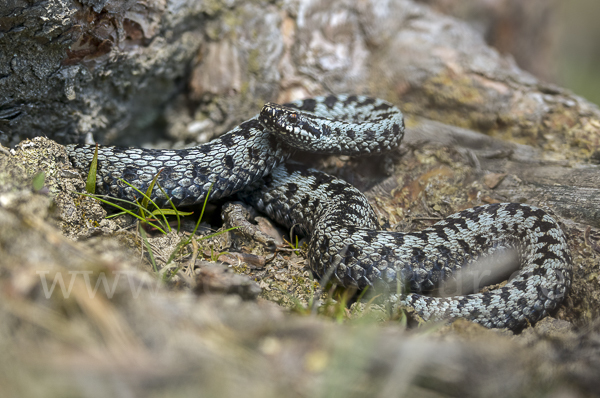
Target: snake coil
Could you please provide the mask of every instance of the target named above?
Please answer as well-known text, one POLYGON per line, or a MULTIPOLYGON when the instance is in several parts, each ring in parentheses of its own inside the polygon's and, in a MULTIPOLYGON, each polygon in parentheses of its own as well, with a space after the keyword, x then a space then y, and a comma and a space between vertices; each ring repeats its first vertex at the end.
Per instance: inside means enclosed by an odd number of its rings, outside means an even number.
MULTIPOLYGON (((283 105, 267 103, 259 114, 209 143, 188 149, 164 150, 109 147, 100 147, 98 153, 98 192, 133 201, 138 193, 118 179, 124 179, 144 192, 156 174, 161 170, 158 181, 175 205, 192 205, 203 201, 211 186, 210 199, 222 198, 237 193, 278 222, 287 226, 298 225, 311 237, 308 254, 310 267, 319 275, 325 275, 348 287, 384 286, 398 293, 400 303, 414 308, 425 320, 467 318, 488 327, 518 329, 541 319, 560 304, 570 289, 572 268, 570 252, 563 231, 548 214, 533 206, 509 203, 480 206, 457 213, 420 232, 403 233, 378 230, 376 215, 362 193, 346 182, 316 170, 285 162, 294 150, 352 155, 381 153, 396 148, 401 142, 404 131, 403 115, 396 107, 386 101, 360 96, 334 95, 297 101, 283 105), (476 268, 481 261, 493 258, 515 258, 519 269, 504 287, 481 293, 462 294, 451 297, 432 297, 423 294, 443 287, 443 282, 456 279, 457 271, 476 268)), ((67 146, 71 161, 83 174, 87 173, 95 148, 90 145, 67 146)), ((151 197, 163 205, 167 198, 156 186, 151 197)))

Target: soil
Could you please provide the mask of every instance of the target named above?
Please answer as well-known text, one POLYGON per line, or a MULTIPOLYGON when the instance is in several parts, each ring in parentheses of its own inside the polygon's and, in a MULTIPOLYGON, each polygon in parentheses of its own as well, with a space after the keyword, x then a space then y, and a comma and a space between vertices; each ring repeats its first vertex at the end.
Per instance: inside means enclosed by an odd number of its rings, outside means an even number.
MULTIPOLYGON (((4 354, 2 386, 12 395, 34 395, 41 390, 45 396, 129 393, 142 396, 159 390, 170 396, 194 394, 216 396, 245 393, 254 396, 366 395, 453 396, 594 396, 599 389, 600 327, 598 320, 598 231, 561 218, 576 264, 571 294, 555 313, 518 334, 505 330, 490 330, 461 319, 450 324, 423 323, 409 311, 395 311, 373 295, 357 297, 334 286, 321 287, 305 264, 302 241, 280 245, 275 251, 230 231, 180 247, 196 224, 188 218, 181 223, 181 231, 161 234, 127 216, 109 220, 99 202, 75 192, 83 190, 84 180, 68 165, 63 147, 45 138, 35 138, 0 156, 3 184, 0 212, 2 223, 0 269, 2 292, 0 343, 4 354), (31 181, 41 167, 45 172, 43 187, 34 187, 31 181)), ((310 163, 348 179, 363 189, 387 228, 404 231, 423 228, 456 210, 505 199, 495 191, 510 175, 493 175, 473 167, 472 157, 458 147, 436 142, 411 142, 410 133, 405 145, 385 159, 312 158, 310 163), (393 174, 385 175, 375 163, 393 164, 393 174)), ((204 236, 220 226, 203 223, 204 236)), ((272 229, 289 241, 288 231, 272 229)))

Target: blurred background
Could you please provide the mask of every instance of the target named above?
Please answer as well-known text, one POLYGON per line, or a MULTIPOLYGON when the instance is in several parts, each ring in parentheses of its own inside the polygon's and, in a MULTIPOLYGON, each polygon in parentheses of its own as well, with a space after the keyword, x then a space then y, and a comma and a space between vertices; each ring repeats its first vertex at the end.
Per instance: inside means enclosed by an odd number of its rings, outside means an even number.
POLYGON ((422 3, 428 4, 438 11, 466 20, 475 28, 484 34, 488 43, 504 54, 512 54, 518 66, 546 81, 569 89, 595 103, 600 105, 600 0, 572 0, 568 1, 548 0, 418 0, 422 3))
POLYGON ((577 94, 582 96, 595 103, 600 105, 600 1, 594 0, 573 0, 558 2, 558 17, 555 42, 556 68, 554 72, 554 76, 557 83, 571 89, 577 94))

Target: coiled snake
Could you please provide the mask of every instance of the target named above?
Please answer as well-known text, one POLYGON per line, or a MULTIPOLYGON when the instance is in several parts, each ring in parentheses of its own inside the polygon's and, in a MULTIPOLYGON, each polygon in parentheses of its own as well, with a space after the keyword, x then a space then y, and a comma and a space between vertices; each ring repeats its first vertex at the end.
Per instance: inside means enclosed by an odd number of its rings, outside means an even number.
MULTIPOLYGON (((401 290, 400 303, 413 308, 425 319, 467 318, 488 327, 519 329, 544 317, 565 298, 571 283, 571 258, 564 234, 554 220, 540 209, 528 205, 509 203, 480 206, 451 215, 444 220, 419 232, 403 233, 378 230, 377 218, 365 197, 350 184, 321 172, 285 162, 294 148, 312 152, 354 155, 379 153, 393 149, 400 144, 404 130, 403 117, 398 109, 385 101, 366 97, 340 95, 301 100, 284 105, 266 104, 261 113, 207 144, 183 150, 164 150, 100 147, 98 154, 98 191, 119 198, 136 199, 136 191, 117 180, 123 178, 144 192, 157 172, 162 169, 158 182, 176 205, 190 205, 202 202, 211 185, 210 199, 222 198, 238 192, 251 204, 285 226, 299 225, 310 238, 308 253, 310 267, 319 275, 325 275, 348 287, 384 286, 393 291, 401 290), (473 267, 482 259, 515 252, 520 269, 505 286, 491 291, 448 297, 430 297, 422 294, 439 288, 444 280, 454 278, 456 271, 473 267)), ((87 173, 95 147, 82 145, 67 147, 71 162, 83 173, 87 173)), ((155 187, 152 198, 164 204, 167 198, 155 187)))

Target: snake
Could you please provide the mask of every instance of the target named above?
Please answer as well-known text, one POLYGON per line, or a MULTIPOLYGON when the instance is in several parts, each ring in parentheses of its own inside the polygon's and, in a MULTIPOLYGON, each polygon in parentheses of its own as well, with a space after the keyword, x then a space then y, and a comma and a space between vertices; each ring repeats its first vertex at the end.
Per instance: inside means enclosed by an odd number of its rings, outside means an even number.
MULTIPOLYGON (((396 106, 384 100, 359 95, 329 95, 290 102, 282 105, 267 102, 258 114, 210 142, 191 148, 172 150, 98 146, 97 191, 117 199, 138 200, 141 194, 132 187, 145 191, 156 176, 161 189, 155 186, 150 197, 159 205, 171 202, 177 206, 187 206, 236 195, 283 226, 297 226, 309 239, 307 255, 309 266, 324 281, 333 281, 347 288, 363 289, 368 288, 383 289, 401 306, 412 309, 425 321, 464 318, 490 328, 506 328, 517 331, 542 319, 558 307, 571 289, 572 261, 566 237, 558 223, 539 207, 520 203, 494 203, 460 211, 418 232, 399 232, 380 229, 378 219, 367 198, 356 188, 342 179, 288 160, 293 152, 328 153, 348 155, 380 154, 398 148, 404 135, 404 117, 396 106), (459 283, 462 271, 474 270, 475 276, 488 272, 487 268, 477 268, 491 258, 491 265, 509 263, 511 275, 503 286, 481 291, 478 285, 472 291, 461 289, 454 295, 448 295, 448 281, 459 283)), ((83 175, 87 175, 96 147, 91 145, 68 145, 67 152, 72 164, 83 175)))

